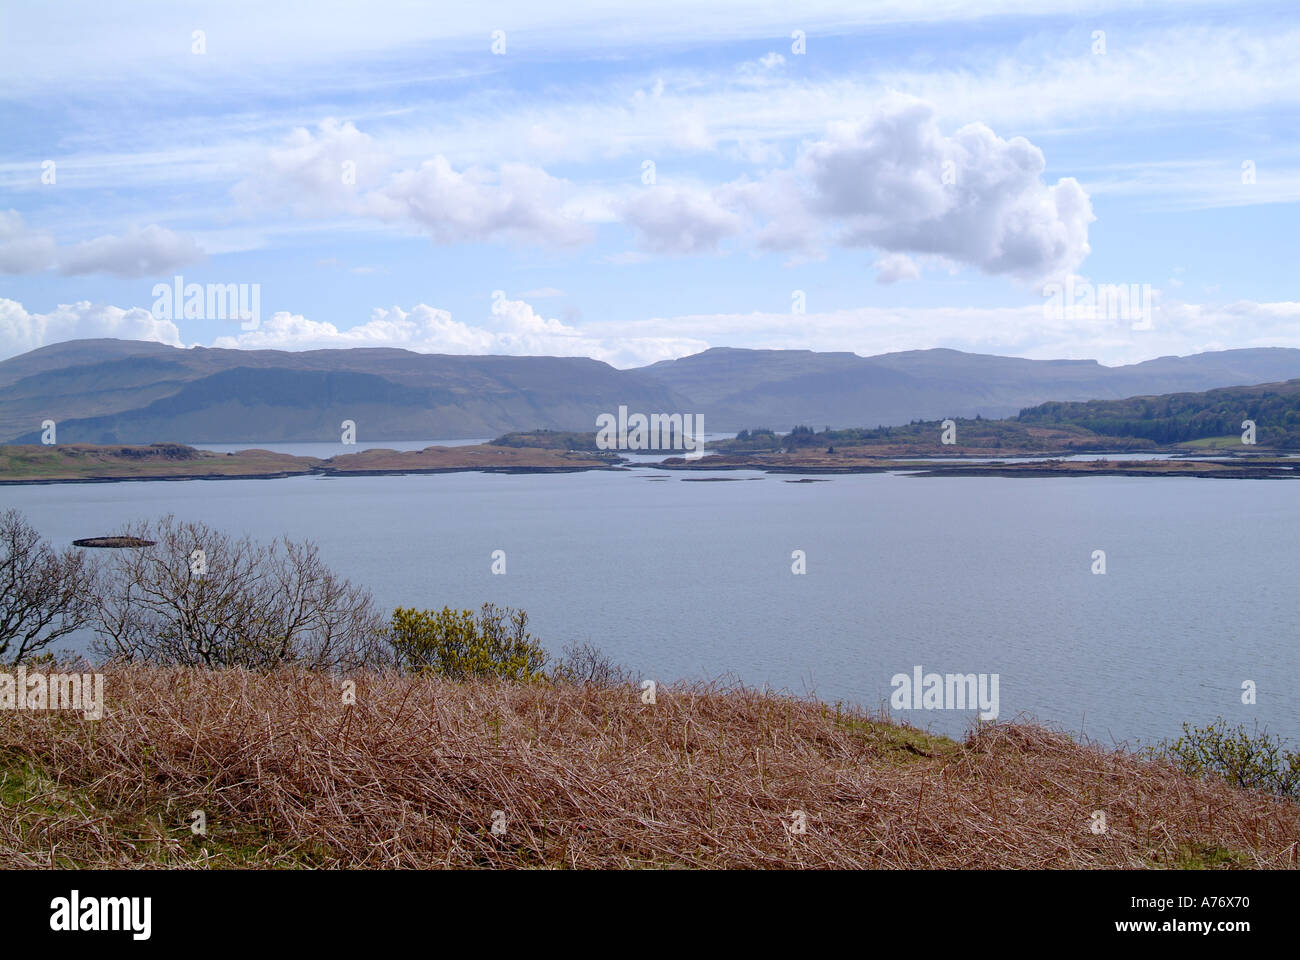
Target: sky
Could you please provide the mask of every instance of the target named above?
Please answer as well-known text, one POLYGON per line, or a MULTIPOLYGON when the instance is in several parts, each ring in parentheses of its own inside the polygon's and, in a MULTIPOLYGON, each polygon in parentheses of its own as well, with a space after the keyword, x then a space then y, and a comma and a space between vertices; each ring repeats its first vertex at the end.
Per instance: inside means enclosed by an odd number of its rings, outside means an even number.
POLYGON ((914 0, 712 3, 701 0, 431 3, 403 2, 31 2, 0 4, 0 358, 84 336, 148 339, 181 346, 300 349, 370 346, 443 353, 591 356, 624 369, 720 346, 876 353, 938 347, 1035 358, 1095 359, 1110 365, 1243 346, 1300 346, 1296 260, 1300 167, 1300 12, 1294 3, 914 0), (169 296, 178 277, 181 288, 237 285, 258 308, 245 319, 169 296), (1089 306, 1103 284, 1127 298, 1089 306))

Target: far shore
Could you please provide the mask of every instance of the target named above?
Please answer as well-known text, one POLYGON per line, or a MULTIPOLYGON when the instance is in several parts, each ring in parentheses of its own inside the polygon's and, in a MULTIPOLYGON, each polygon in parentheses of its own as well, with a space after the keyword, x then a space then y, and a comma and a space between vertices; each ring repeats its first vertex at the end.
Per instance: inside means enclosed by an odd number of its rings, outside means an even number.
POLYGON ((0 445, 0 485, 239 479, 280 479, 298 476, 350 477, 461 473, 549 474, 644 469, 672 472, 757 471, 769 474, 837 475, 900 472, 913 476, 1081 477, 1098 476, 1183 477, 1226 479, 1285 479, 1299 476, 1300 460, 1273 455, 1221 459, 1093 460, 1036 459, 994 463, 974 462, 973 458, 996 456, 998 451, 976 448, 956 448, 943 460, 885 456, 868 449, 846 449, 838 453, 826 452, 718 454, 692 460, 673 455, 661 461, 634 462, 613 452, 502 445, 494 443, 448 447, 434 446, 414 451, 373 449, 321 459, 253 448, 224 454, 173 443, 145 445, 0 445))

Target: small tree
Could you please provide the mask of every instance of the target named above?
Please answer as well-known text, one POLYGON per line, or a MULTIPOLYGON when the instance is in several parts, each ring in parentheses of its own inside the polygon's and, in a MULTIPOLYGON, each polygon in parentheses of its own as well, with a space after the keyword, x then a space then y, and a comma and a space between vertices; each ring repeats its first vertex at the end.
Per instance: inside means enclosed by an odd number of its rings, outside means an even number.
POLYGON ((1164 750, 1184 772, 1195 776, 1210 775, 1217 776, 1236 786, 1264 790, 1286 796, 1300 796, 1300 751, 1285 751, 1281 739, 1256 729, 1253 735, 1242 726, 1232 729, 1221 717, 1207 727, 1199 728, 1184 723, 1183 736, 1172 742, 1165 741, 1161 744, 1164 750))
POLYGON ((12 509, 0 514, 0 663, 18 664, 56 640, 88 624, 94 613, 90 598, 95 566, 79 549, 67 548, 61 552, 54 550, 18 511, 12 509))
POLYGON ((471 610, 456 611, 446 606, 440 611, 399 608, 394 610, 387 637, 401 668, 413 672, 429 672, 454 680, 495 677, 517 680, 533 680, 541 677, 548 658, 546 652, 527 632, 527 615, 524 611, 501 608, 486 602, 477 615, 471 610))
POLYGON ((382 623, 369 594, 327 569, 313 543, 283 540, 261 545, 248 538, 236 539, 199 523, 177 521, 170 514, 155 523, 130 526, 125 534, 157 542, 152 546, 122 551, 103 571, 95 623, 98 651, 118 660, 136 660, 173 665, 267 669, 286 662, 313 668, 354 667, 375 662, 382 623))

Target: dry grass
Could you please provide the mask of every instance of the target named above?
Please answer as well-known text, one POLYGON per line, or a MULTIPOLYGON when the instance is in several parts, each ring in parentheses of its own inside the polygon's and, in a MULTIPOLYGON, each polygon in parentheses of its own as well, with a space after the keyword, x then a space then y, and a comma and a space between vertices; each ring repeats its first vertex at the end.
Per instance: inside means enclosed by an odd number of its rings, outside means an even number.
POLYGON ((379 448, 335 456, 324 463, 324 469, 332 475, 344 476, 352 473, 381 472, 431 472, 481 470, 571 471, 611 466, 597 454, 551 449, 477 444, 451 447, 431 446, 418 451, 401 451, 379 448))
POLYGON ((272 476, 308 473, 322 462, 315 458, 295 456, 258 449, 244 450, 232 455, 194 449, 179 444, 125 445, 62 444, 55 446, 25 445, 6 445, 0 448, 0 483, 22 483, 65 480, 238 477, 243 476, 272 476))
POLYGON ((1213 866, 1296 867, 1300 805, 1187 777, 1167 766, 1091 746, 1024 723, 985 726, 961 744, 814 702, 745 690, 698 686, 660 688, 656 705, 642 704, 638 689, 487 683, 370 675, 356 678, 356 705, 344 705, 339 680, 317 674, 124 668, 107 670, 105 719, 91 723, 72 713, 0 712, 0 866, 634 867, 927 868, 1213 866), (191 834, 190 813, 205 810, 209 835, 191 834), (796 836, 787 829, 796 810, 806 814, 807 832, 796 836), (1089 830, 1095 809, 1106 812, 1107 832, 1089 830), (504 836, 490 831, 497 810, 506 815, 504 836))

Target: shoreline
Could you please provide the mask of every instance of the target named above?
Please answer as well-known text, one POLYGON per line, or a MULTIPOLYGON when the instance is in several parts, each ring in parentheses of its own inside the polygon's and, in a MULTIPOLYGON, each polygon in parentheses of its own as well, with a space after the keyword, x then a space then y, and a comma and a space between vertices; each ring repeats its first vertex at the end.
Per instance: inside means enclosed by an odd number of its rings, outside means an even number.
MULTIPOLYGON (((0 487, 37 485, 242 480, 273 480, 300 477, 338 478, 476 473, 512 475, 554 475, 593 472, 630 472, 637 469, 659 470, 666 473, 731 472, 752 471, 774 476, 803 475, 825 477, 893 473, 914 477, 1004 477, 1008 478, 1095 477, 1195 478, 1200 479, 1279 480, 1300 478, 1300 465, 1267 462, 1246 466, 1213 461, 1166 461, 1130 461, 1124 466, 1088 466, 1098 461, 1065 462, 1047 467, 1039 460, 1020 464, 955 462, 951 464, 910 462, 832 465, 810 464, 721 463, 715 466, 686 466, 668 463, 541 465, 490 465, 472 464, 432 467, 405 467, 345 470, 310 468, 305 470, 249 473, 180 473, 112 476, 0 478, 0 487)), ((682 475, 681 480, 710 479, 682 475)))
POLYGON ((316 477, 333 478, 443 474, 472 472, 498 474, 562 474, 595 471, 619 471, 627 468, 615 466, 580 466, 566 467, 539 466, 535 467, 505 466, 496 467, 467 465, 458 467, 408 468, 339 471, 320 469, 251 474, 224 473, 202 474, 177 474, 39 478, 25 479, 0 479, 0 486, 46 485, 57 484, 180 481, 269 480, 303 477, 316 477))
POLYGON ((1188 477, 1208 479, 1286 479, 1300 477, 1300 458, 1264 453, 1250 457, 1138 459, 1112 460, 1099 453, 1096 459, 1066 460, 1068 454, 1008 455, 990 463, 987 450, 964 449, 945 457, 884 456, 867 448, 846 449, 836 453, 716 453, 696 460, 674 455, 655 461, 635 460, 612 451, 599 453, 551 448, 484 444, 451 447, 431 446, 414 452, 377 448, 321 459, 254 448, 222 454, 173 443, 143 446, 76 444, 54 446, 0 445, 0 486, 231 479, 269 480, 296 477, 361 477, 444 474, 474 472, 501 474, 566 474, 593 471, 628 472, 642 470, 663 475, 675 472, 694 480, 693 474, 749 471, 778 476, 822 476, 887 473, 926 477, 1084 477, 1091 476, 1188 477))

